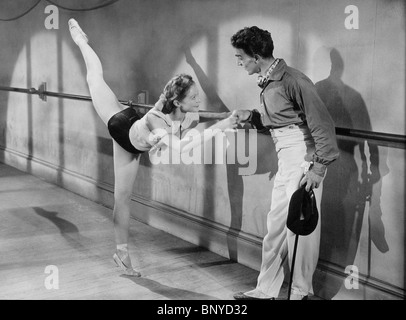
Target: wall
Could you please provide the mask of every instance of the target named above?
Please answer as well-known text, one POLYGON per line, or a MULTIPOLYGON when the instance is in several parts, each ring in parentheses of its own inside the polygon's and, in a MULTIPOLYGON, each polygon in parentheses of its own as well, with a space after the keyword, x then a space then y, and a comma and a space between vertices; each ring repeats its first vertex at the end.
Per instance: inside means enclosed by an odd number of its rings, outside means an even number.
MULTIPOLYGON (((365 0, 350 1, 300 0, 245 1, 227 0, 147 0, 121 0, 110 6, 91 11, 59 10, 59 29, 47 30, 44 26, 47 2, 43 1, 23 18, 8 22, 0 21, 0 86, 35 88, 46 81, 48 91, 88 95, 84 65, 79 51, 70 38, 66 23, 70 17, 76 18, 89 36, 91 44, 102 60, 106 80, 121 100, 135 99, 141 90, 148 90, 151 104, 155 101, 169 78, 179 72, 191 73, 198 82, 205 110, 224 111, 257 106, 259 90, 254 77, 248 77, 243 69, 237 67, 230 41, 231 35, 244 26, 255 25, 270 30, 274 39, 276 57, 283 57, 288 64, 306 73, 315 83, 338 127, 405 135, 405 6, 403 1, 365 0), (347 30, 344 23, 349 14, 344 12, 347 5, 356 5, 359 11, 359 29, 347 30)), ((330 167, 326 178, 322 206, 322 241, 319 268, 314 281, 315 292, 328 299, 344 299, 403 298, 405 285, 405 222, 404 213, 405 149, 403 145, 340 137, 341 158, 330 167), (346 289, 344 285, 350 264, 359 270, 360 289, 346 289)), ((259 269, 261 240, 265 232, 265 221, 270 202, 273 179, 277 166, 273 144, 267 136, 249 136, 248 131, 240 130, 236 141, 247 148, 257 146, 257 152, 249 154, 249 164, 254 170, 248 174, 239 174, 248 166, 241 163, 178 165, 152 165, 148 157, 144 157, 134 190, 133 217, 254 268, 259 269)), ((34 95, 0 91, 0 160, 37 175, 82 195, 111 207, 113 177, 112 146, 106 129, 88 102, 49 97, 44 102, 34 95)), ((0 6, 1 18, 14 16, 24 10, 13 1, 4 1, 0 6)), ((89 8, 107 1, 71 1, 63 1, 70 8, 89 8)), ((205 146, 203 152, 210 153, 212 146, 205 146)))

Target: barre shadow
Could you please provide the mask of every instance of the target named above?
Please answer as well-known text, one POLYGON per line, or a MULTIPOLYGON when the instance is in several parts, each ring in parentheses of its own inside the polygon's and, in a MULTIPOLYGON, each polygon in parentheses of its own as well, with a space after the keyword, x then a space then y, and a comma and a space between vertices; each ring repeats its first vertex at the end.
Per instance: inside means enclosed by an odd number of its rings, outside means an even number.
POLYGON ((225 265, 234 264, 235 262, 229 259, 222 259, 214 261, 206 262, 198 262, 201 261, 200 254, 209 253, 211 252, 207 249, 199 246, 187 246, 189 247, 171 248, 164 250, 173 254, 186 256, 187 254, 187 259, 193 263, 193 265, 197 266, 199 268, 209 268, 215 266, 220 266, 225 265), (198 254, 196 255, 193 254, 198 254))
MULTIPOLYGON (((324 182, 321 210, 322 211, 321 228, 320 258, 342 267, 344 272, 346 266, 353 265, 359 249, 360 240, 364 218, 368 219, 369 228, 368 243, 368 265, 367 270, 360 270, 369 276, 371 267, 371 243, 373 243, 380 252, 384 253, 389 250, 385 237, 385 229, 381 218, 383 214, 380 203, 382 184, 382 176, 388 174, 389 170, 386 163, 387 153, 387 148, 378 148, 377 144, 360 139, 354 139, 338 136, 337 141, 341 156, 329 166, 324 182), (362 163, 357 158, 358 153, 362 163)), ((344 70, 344 62, 338 50, 333 47, 330 52, 331 70, 329 77, 316 83, 317 91, 325 104, 337 127, 372 131, 371 124, 366 105, 361 95, 355 90, 344 83, 341 78, 344 70)), ((315 293, 329 299, 333 298, 338 292, 343 284, 341 280, 332 280, 322 279, 315 284, 315 293), (335 283, 325 283, 331 281, 335 283)))
POLYGON ((45 210, 44 208, 38 207, 32 207, 36 214, 52 222, 58 229, 63 238, 65 239, 69 246, 81 253, 85 254, 89 258, 95 258, 102 261, 106 258, 97 254, 92 249, 94 245, 90 239, 82 235, 76 225, 67 220, 57 216, 59 212, 45 210))
POLYGON ((143 287, 153 292, 171 300, 219 300, 218 298, 208 295, 199 293, 192 291, 177 288, 165 285, 157 281, 143 277, 132 277, 124 274, 119 277, 125 278, 131 281, 135 284, 143 287))
POLYGON ((59 230, 62 235, 73 234, 79 234, 79 230, 76 225, 67 220, 64 219, 57 216, 59 212, 53 211, 49 211, 39 207, 35 207, 33 208, 37 215, 47 219, 53 223, 59 230))

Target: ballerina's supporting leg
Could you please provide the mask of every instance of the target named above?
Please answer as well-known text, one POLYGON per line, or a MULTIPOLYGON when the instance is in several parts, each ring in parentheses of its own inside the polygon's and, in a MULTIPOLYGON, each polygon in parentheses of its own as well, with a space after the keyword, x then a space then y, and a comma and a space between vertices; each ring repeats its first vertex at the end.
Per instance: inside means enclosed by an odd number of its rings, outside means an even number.
POLYGON ((129 231, 131 203, 131 198, 135 180, 139 166, 139 161, 140 157, 136 157, 123 149, 113 140, 114 164, 115 179, 114 192, 114 202, 113 216, 115 239, 117 246, 117 250, 114 258, 117 264, 125 270, 128 275, 135 276, 140 276, 140 273, 133 269, 126 245, 127 245, 129 237, 129 231), (118 256, 120 261, 116 261, 118 256))

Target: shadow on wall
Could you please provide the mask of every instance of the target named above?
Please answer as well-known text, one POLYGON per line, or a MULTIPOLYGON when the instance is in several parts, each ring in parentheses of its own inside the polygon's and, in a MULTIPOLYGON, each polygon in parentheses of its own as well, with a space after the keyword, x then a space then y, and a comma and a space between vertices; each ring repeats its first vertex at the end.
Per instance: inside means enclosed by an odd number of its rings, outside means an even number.
MULTIPOLYGON (((246 167, 246 165, 242 165, 235 161, 235 163, 226 163, 227 181, 230 209, 231 207, 231 220, 228 233, 227 241, 229 258, 234 261, 238 261, 238 255, 237 238, 242 226, 243 204, 244 187, 243 176, 239 173, 240 169, 246 167)), ((187 62, 192 68, 208 100, 209 111, 218 112, 230 112, 230 108, 227 107, 219 96, 214 86, 206 74, 193 56, 190 48, 193 41, 196 37, 196 34, 192 34, 186 39, 182 49, 187 62)), ((257 166, 255 174, 261 174, 269 172, 269 179, 270 181, 277 170, 277 158, 274 145, 269 136, 263 135, 257 135, 257 166)), ((204 165, 205 175, 211 179, 215 178, 215 165, 204 165)), ((245 154, 248 154, 249 142, 249 129, 243 128, 245 131, 245 154)), ((234 152, 235 154, 231 155, 231 159, 237 159, 237 145, 230 145, 226 152, 234 152)), ((214 205, 213 201, 208 201, 203 213, 211 212, 214 205)), ((211 195, 205 199, 214 199, 211 195)), ((237 143, 237 139, 233 140, 237 143)))
MULTIPOLYGON (((321 206, 322 215, 321 224, 321 236, 320 259, 334 263, 343 268, 343 273, 346 266, 353 265, 356 257, 365 214, 367 215, 368 223, 368 243, 367 270, 358 270, 368 276, 370 275, 371 255, 371 243, 382 253, 388 252, 389 248, 385 238, 385 229, 381 218, 382 214, 380 202, 382 183, 382 179, 389 171, 386 161, 387 153, 387 148, 381 148, 381 156, 377 145, 368 141, 350 139, 338 136, 338 144, 340 151, 340 158, 330 165, 324 183, 323 194, 321 206), (357 151, 360 155, 361 167, 357 162, 357 151), (380 159, 384 161, 380 165, 380 159)), ((341 78, 344 70, 344 62, 338 50, 334 48, 330 50, 331 71, 328 78, 316 83, 317 90, 328 109, 335 123, 336 127, 372 131, 370 119, 365 103, 361 95, 343 82, 341 78)), ((321 279, 315 282, 323 287, 315 287, 315 294, 330 299, 335 297, 343 283, 337 279, 336 283, 326 283, 327 279, 321 279), (327 288, 330 292, 321 292, 327 288)))

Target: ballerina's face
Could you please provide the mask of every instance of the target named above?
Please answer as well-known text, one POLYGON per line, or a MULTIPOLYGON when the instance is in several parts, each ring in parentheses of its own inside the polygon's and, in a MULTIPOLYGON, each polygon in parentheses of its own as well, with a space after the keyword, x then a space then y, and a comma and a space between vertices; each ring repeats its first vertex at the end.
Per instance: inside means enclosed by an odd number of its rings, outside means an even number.
POLYGON ((187 112, 198 112, 199 110, 199 106, 201 102, 199 95, 199 91, 196 85, 197 84, 193 84, 188 91, 187 95, 185 97, 182 101, 179 101, 179 108, 180 106, 182 112, 186 113, 187 112))

